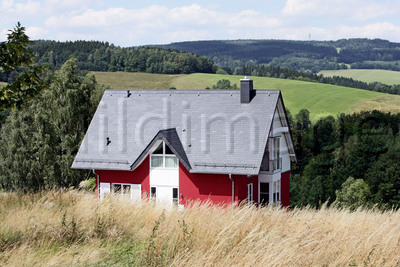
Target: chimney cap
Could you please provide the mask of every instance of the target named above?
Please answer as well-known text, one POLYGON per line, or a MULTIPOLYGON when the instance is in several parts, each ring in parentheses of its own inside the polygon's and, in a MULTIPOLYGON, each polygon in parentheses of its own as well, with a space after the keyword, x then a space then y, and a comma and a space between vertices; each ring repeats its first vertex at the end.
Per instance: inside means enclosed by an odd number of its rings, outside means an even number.
POLYGON ((242 79, 240 79, 241 81, 244 80, 242 81, 248 80, 246 81, 251 80, 248 76, 246 76, 242 79))

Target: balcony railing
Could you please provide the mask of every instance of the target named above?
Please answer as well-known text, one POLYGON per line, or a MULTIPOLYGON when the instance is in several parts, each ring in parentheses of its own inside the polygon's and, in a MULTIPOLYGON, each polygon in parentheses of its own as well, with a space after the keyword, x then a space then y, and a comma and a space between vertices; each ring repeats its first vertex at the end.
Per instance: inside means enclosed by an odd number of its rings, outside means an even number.
POLYGON ((275 172, 281 170, 282 168, 282 158, 277 158, 279 159, 267 160, 263 160, 261 167, 261 171, 275 172))

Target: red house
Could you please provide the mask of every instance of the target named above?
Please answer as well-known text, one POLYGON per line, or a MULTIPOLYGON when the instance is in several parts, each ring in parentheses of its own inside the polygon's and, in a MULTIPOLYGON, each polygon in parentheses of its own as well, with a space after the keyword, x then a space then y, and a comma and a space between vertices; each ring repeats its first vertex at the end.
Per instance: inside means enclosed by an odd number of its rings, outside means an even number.
POLYGON ((92 169, 97 178, 97 193, 100 199, 106 194, 118 194, 133 201, 140 201, 145 198, 150 198, 168 205, 177 205, 183 208, 190 200, 211 201, 219 204, 245 201, 258 204, 281 203, 284 207, 289 205, 290 170, 291 162, 296 159, 292 140, 280 90, 253 90, 253 81, 245 77, 241 82, 241 90, 108 90, 104 94, 71 168, 82 169, 92 169))

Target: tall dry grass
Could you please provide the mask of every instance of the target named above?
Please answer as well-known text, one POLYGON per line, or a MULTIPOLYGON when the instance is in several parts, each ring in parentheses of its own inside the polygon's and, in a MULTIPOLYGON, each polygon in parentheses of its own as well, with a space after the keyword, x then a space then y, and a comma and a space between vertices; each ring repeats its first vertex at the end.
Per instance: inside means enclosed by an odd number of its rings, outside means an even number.
POLYGON ((348 212, 331 209, 296 209, 288 211, 274 207, 270 207, 258 209, 252 206, 245 206, 238 208, 193 204, 193 207, 183 211, 167 210, 145 203, 137 206, 111 198, 100 203, 90 194, 73 191, 52 191, 43 193, 22 195, 11 193, 0 193, 0 264, 6 266, 96 266, 105 265, 166 266, 258 266, 293 265, 299 266, 330 265, 357 265, 400 266, 400 211, 381 212, 376 210, 348 212))

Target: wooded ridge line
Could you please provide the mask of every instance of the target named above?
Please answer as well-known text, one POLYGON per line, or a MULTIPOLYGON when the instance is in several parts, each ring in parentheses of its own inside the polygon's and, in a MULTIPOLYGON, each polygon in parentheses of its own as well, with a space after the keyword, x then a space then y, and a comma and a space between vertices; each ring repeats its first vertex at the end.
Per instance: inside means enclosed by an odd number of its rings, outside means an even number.
MULTIPOLYGON (((77 58, 77 69, 87 71, 115 71, 138 72, 169 74, 187 74, 196 72, 207 73, 220 73, 289 79, 316 82, 400 95, 400 85, 389 85, 378 82, 367 83, 344 77, 326 77, 313 73, 320 70, 344 68, 349 66, 390 69, 395 70, 400 69, 400 44, 378 39, 344 39, 336 41, 300 41, 266 40, 210 41, 199 41, 175 43, 157 46, 121 48, 107 42, 89 41, 60 42, 56 41, 34 41, 30 46, 36 57, 35 62, 47 66, 50 70, 59 69, 65 61, 72 57, 77 58)), ((15 72, 0 73, 0 81, 10 82, 19 74, 15 72)))
POLYGON ((400 61, 400 43, 396 43, 380 39, 343 39, 335 41, 304 41, 282 40, 232 40, 180 42, 156 46, 162 48, 177 49, 194 53, 205 56, 214 61, 218 66, 231 67, 240 67, 244 65, 265 65, 278 66, 301 71, 309 71, 314 73, 324 70, 329 70, 347 68, 372 68, 381 69, 400 70, 399 59, 400 61))

